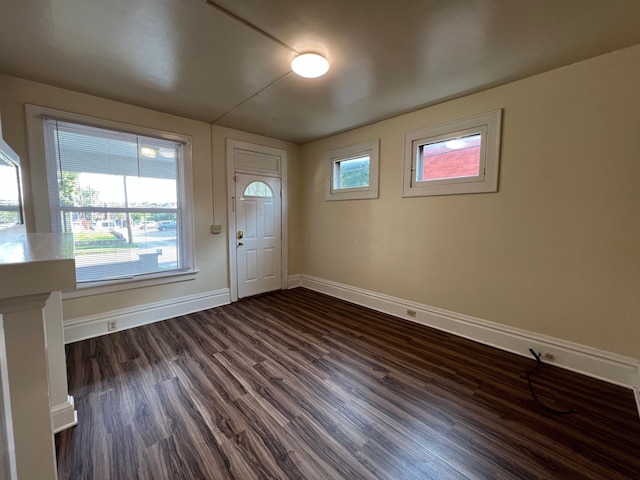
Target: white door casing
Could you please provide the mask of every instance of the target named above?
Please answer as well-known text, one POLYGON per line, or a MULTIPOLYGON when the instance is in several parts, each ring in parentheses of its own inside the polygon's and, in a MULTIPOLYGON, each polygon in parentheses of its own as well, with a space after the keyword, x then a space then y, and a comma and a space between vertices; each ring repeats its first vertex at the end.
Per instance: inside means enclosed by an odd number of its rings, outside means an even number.
POLYGON ((243 174, 236 174, 236 243, 238 298, 242 298, 281 289, 281 219, 280 178, 266 177, 243 174))
MULTIPOLYGON (((281 289, 287 289, 288 267, 287 169, 287 154, 285 150, 234 140, 226 139, 227 173, 229 263, 230 291, 231 302, 246 296, 281 289), (274 192, 274 196, 279 205, 278 213, 280 226, 275 229, 280 235, 279 264, 277 252, 272 251, 261 260, 256 251, 252 253, 245 246, 249 247, 245 241, 237 238, 238 230, 246 231, 237 225, 237 208, 240 203, 239 199, 247 185, 245 175, 255 177, 252 179, 266 183, 274 192), (246 279, 259 278, 258 267, 260 261, 265 261, 272 253, 275 263, 273 276, 266 275, 260 282, 246 279), (243 282, 243 289, 241 292, 238 285, 243 282), (254 260, 255 276, 251 266, 254 260), (246 244, 238 247, 239 241, 246 244), (243 186, 238 184, 243 180, 243 186)), ((255 213, 258 214, 258 204, 262 203, 262 215, 273 215, 273 221, 277 220, 276 211, 270 212, 271 206, 265 205, 261 199, 256 204, 253 197, 248 203, 246 197, 239 208, 243 209, 240 221, 244 222, 253 211, 246 211, 255 207, 255 213)), ((263 265, 263 272, 267 270, 263 265)))

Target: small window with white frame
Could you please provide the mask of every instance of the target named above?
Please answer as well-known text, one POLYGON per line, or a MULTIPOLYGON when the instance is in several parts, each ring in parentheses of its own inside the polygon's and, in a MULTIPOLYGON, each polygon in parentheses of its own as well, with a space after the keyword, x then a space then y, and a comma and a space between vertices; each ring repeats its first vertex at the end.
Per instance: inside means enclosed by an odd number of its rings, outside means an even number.
POLYGON ((405 147, 403 197, 496 192, 498 185, 499 153, 500 142, 501 110, 492 112, 408 133, 405 136, 405 147))
POLYGON ((193 272, 193 236, 190 153, 189 137, 28 105, 30 153, 33 160, 35 200, 38 231, 49 231, 73 234, 76 254, 76 272, 78 288, 126 282, 134 280, 152 280, 193 272))
POLYGON ((327 161, 327 182, 325 199, 329 201, 336 200, 346 200, 378 198, 379 143, 378 139, 355 145, 340 148, 328 151, 326 155, 327 161))

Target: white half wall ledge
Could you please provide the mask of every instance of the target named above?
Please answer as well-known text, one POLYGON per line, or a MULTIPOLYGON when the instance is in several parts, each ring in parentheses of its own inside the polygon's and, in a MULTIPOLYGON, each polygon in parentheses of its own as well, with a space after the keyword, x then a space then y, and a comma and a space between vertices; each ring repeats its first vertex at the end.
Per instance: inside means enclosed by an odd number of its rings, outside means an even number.
POLYGON ((633 389, 640 415, 640 360, 627 357, 571 342, 449 311, 320 278, 302 274, 290 276, 289 288, 303 287, 406 320, 444 331, 509 352, 533 359, 529 350, 551 353, 554 357, 550 364, 617 385, 633 389), (406 316, 407 309, 416 311, 416 318, 406 316))
POLYGON ((179 316, 220 306, 230 303, 230 292, 228 288, 171 299, 164 301, 146 304, 124 309, 113 310, 96 315, 77 318, 64 322, 64 340, 66 344, 100 336, 110 333, 165 320, 179 316), (109 332, 108 323, 117 321, 117 329, 109 332))

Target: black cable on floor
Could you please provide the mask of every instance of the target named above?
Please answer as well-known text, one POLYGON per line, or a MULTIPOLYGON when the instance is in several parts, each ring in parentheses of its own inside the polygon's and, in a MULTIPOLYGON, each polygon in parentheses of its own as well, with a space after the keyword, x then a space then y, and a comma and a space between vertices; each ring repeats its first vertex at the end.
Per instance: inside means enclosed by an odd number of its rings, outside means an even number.
POLYGON ((535 353, 533 349, 529 349, 529 350, 536 360, 536 365, 526 374, 530 391, 532 396, 537 403, 545 410, 549 412, 554 414, 563 415, 577 413, 578 411, 577 409, 563 410, 559 410, 552 408, 548 406, 539 399, 534 390, 531 377, 536 371, 542 363, 540 357, 540 355, 535 353))

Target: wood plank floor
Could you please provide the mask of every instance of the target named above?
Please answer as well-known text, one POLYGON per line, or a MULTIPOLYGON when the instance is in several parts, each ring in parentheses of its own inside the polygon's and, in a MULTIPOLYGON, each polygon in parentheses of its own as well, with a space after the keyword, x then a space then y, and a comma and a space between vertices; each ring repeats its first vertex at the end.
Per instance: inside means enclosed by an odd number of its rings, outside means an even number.
POLYGON ((576 408, 579 413, 557 416, 542 409, 530 396, 526 375, 535 362, 300 288, 247 299, 238 303, 68 345, 67 353, 70 393, 75 396, 79 425, 56 436, 60 479, 390 479, 640 479, 640 423, 632 392, 544 364, 534 376, 535 390, 548 405, 558 409, 576 408))

